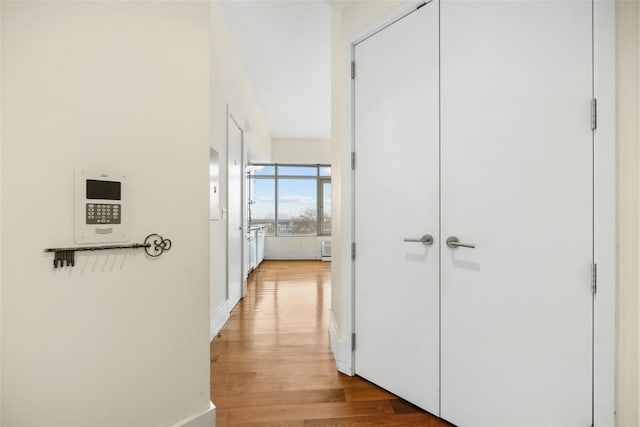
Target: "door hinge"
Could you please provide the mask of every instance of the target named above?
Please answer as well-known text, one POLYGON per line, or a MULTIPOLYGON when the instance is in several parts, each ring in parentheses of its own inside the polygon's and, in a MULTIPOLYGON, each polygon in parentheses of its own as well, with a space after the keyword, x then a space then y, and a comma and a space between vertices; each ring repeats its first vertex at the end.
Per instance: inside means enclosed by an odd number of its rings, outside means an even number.
POLYGON ((355 260, 356 258, 356 245, 354 241, 351 246, 351 254, 352 260, 355 260))
POLYGON ((351 64, 351 79, 355 79, 355 61, 352 61, 351 64))
POLYGON ((597 264, 593 263, 591 265, 591 290, 593 295, 595 295, 597 291, 597 264))
POLYGON ((597 128, 597 102, 596 98, 592 98, 591 101, 591 115, 590 119, 591 123, 591 129, 594 130, 597 128))
POLYGON ((356 335, 357 334, 353 333, 351 335, 351 348, 354 352, 356 348, 356 335))
POLYGON ((355 164, 356 160, 355 152, 351 152, 351 169, 354 170, 355 170, 355 164))

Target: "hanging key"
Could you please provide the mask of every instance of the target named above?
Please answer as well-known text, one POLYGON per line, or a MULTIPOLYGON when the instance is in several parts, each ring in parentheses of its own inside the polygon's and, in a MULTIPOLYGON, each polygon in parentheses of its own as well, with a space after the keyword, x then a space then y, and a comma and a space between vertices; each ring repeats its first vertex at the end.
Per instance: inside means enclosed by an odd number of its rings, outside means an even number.
POLYGON ((53 259, 54 268, 58 268, 58 264, 62 265, 62 252, 58 251, 57 250, 54 254, 54 261, 53 259))

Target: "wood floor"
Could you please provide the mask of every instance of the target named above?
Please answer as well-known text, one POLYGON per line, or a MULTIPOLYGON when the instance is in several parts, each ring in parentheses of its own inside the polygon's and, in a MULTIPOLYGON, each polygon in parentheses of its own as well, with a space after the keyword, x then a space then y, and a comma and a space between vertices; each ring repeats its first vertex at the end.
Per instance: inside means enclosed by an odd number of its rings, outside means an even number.
POLYGON ((329 344, 328 329, 328 309, 330 305, 330 263, 315 261, 265 261, 249 277, 247 296, 235 307, 220 337, 215 338, 211 346, 211 399, 217 407, 217 427, 247 427, 392 426, 420 426, 443 427, 451 425, 424 412, 360 378, 346 376, 337 372, 329 344))

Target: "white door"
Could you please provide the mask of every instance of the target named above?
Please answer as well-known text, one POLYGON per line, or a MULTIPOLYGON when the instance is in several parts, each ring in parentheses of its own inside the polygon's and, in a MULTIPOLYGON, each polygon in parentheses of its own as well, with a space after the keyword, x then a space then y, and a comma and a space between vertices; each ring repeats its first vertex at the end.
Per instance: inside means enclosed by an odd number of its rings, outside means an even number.
POLYGON ((378 33, 356 45, 355 116, 355 237, 357 256, 355 262, 355 373, 433 413, 438 414, 439 303, 438 202, 439 173, 438 168, 438 13, 436 2, 432 2, 378 33), (436 242, 405 242, 406 238, 419 240, 424 235, 432 235, 436 242))
POLYGON ((441 1, 441 5, 442 245, 441 281, 442 315, 441 416, 459 426, 494 427, 590 426, 592 415, 592 296, 589 282, 593 243, 592 192, 592 132, 590 128, 590 100, 592 92, 591 2, 579 1, 441 1), (476 248, 448 248, 445 240, 454 236, 464 243, 475 244, 476 248))
POLYGON ((228 261, 227 277, 229 306, 230 310, 236 305, 242 296, 243 276, 243 247, 244 241, 243 226, 242 191, 244 183, 243 178, 242 140, 243 136, 242 131, 229 115, 228 124, 228 237, 227 253, 228 261))

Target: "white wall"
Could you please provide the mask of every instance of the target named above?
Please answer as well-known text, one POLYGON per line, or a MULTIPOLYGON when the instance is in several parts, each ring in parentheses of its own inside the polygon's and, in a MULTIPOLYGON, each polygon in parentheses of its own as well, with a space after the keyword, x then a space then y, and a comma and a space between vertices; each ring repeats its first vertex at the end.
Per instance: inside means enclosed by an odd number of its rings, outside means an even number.
POLYGON ((2 2, 2 76, 1 121, 2 245, 2 270, 2 426, 128 427, 174 425, 209 410, 208 229, 209 52, 208 2, 50 2, 2 2), (148 259, 140 249, 77 254, 75 267, 52 268, 53 255, 42 252, 45 247, 73 246, 73 169, 79 167, 119 170, 128 176, 132 197, 130 216, 132 243, 155 231, 173 240, 172 250, 156 259, 148 259))
POLYGON ((312 236, 308 237, 302 236, 289 236, 285 237, 265 237, 265 259, 274 260, 321 260, 321 241, 331 241, 331 236, 312 236))
MULTIPOLYGON (((2 190, 2 134, 2 125, 1 102, 0 103, 0 425, 2 421, 2 346, 2 297, 2 252, 2 190)), ((2 32, 0 28, 0 101, 2 98, 2 68, 3 70, 2 61, 2 32)), ((0 26, 2 21, 3 2, 0 1, 0 26)))
POLYGON ((639 346, 638 283, 639 253, 638 249, 639 217, 638 198, 639 182, 639 154, 640 134, 639 129, 640 115, 638 105, 640 85, 640 73, 639 60, 640 46, 638 26, 640 22, 638 1, 617 1, 617 82, 618 88, 617 111, 618 155, 617 234, 618 248, 617 271, 618 275, 617 312, 618 333, 617 340, 617 425, 621 427, 638 425, 639 418, 638 409, 639 405, 638 380, 640 360, 639 346))
MULTIPOLYGON (((210 146, 219 152, 220 166, 220 207, 227 209, 227 109, 229 107, 242 126, 250 131, 244 134, 248 160, 258 162, 271 160, 271 139, 257 101, 253 93, 242 64, 236 52, 228 27, 220 10, 218 2, 212 2, 210 8, 211 44, 211 135, 210 146)), ((227 268, 226 246, 227 226, 226 218, 210 221, 210 304, 211 308, 210 337, 213 338, 228 317, 226 274, 227 268)))
POLYGON ((272 148, 271 155, 273 163, 308 164, 331 164, 331 140, 316 140, 284 139, 272 139, 272 148))

